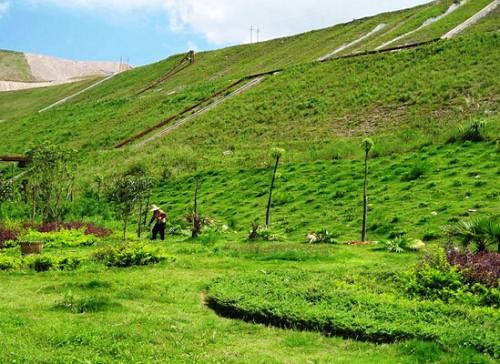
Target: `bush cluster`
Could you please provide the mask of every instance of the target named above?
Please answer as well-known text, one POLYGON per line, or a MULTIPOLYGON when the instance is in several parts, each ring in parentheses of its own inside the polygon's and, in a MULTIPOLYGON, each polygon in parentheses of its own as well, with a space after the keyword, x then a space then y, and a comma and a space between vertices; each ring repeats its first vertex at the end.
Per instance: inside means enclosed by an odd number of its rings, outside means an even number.
POLYGON ((155 247, 141 244, 125 244, 115 247, 109 247, 99 250, 94 254, 94 258, 96 261, 104 263, 107 267, 127 267, 139 265, 145 265, 154 264, 166 259, 174 260, 174 258, 159 253, 155 247))
POLYGON ((404 289, 410 297, 447 302, 453 302, 487 306, 500 307, 500 291, 497 278, 496 282, 491 281, 494 274, 490 270, 497 272, 498 268, 495 262, 491 263, 489 257, 480 255, 475 258, 471 256, 464 256, 460 253, 446 252, 442 248, 427 255, 416 269, 409 272, 402 279, 404 289), (473 269, 474 262, 487 262, 490 264, 477 265, 473 269), (489 284, 484 284, 482 280, 486 280, 489 284))

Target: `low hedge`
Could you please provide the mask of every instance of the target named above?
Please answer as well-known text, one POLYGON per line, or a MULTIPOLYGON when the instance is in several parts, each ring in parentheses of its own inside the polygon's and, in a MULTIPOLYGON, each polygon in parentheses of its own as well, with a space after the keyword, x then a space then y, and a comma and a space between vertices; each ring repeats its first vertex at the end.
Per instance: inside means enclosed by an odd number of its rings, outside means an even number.
POLYGON ((219 278, 213 281, 207 292, 207 304, 221 315, 280 327, 319 331, 327 335, 332 335, 380 343, 385 343, 408 339, 434 340, 444 345, 458 345, 472 348, 496 357, 500 354, 499 313, 495 308, 447 304, 439 302, 412 300, 389 292, 381 293, 366 292, 364 287, 346 282, 326 273, 312 273, 294 270, 290 271, 259 272, 219 278))

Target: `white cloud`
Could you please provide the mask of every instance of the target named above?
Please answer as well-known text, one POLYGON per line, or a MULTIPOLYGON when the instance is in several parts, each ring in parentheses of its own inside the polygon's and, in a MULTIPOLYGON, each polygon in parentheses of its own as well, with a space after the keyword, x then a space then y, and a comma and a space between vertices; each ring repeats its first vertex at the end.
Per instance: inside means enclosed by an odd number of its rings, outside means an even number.
POLYGON ((8 11, 10 5, 8 1, 0 1, 0 18, 2 18, 4 14, 8 11))
POLYGON ((170 30, 177 32, 188 32, 198 34, 214 45, 220 45, 246 42, 250 40, 250 25, 260 29, 260 40, 273 38, 325 27, 357 18, 425 3, 431 0, 352 0, 348 1, 342 0, 26 0, 36 4, 50 4, 67 7, 74 7, 94 9, 104 8, 119 11, 146 9, 156 9, 168 12, 170 30))
POLYGON ((170 14, 170 26, 172 30, 179 32, 188 29, 200 34, 211 43, 219 45, 230 43, 248 42, 250 38, 250 25, 260 29, 260 40, 299 33, 305 31, 325 27, 369 15, 373 15, 385 11, 404 8, 428 2, 430 0, 352 0, 348 2, 344 0, 165 0, 165 4, 170 14))

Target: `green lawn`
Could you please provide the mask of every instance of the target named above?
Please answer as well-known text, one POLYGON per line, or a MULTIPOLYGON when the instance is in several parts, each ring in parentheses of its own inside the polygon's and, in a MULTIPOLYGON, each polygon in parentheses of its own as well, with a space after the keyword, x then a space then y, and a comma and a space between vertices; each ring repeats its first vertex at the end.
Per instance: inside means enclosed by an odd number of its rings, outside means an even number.
MULTIPOLYGON (((470 362, 492 363, 493 359, 469 349, 416 340, 398 342, 393 344, 377 344, 336 337, 326 337, 318 333, 274 328, 220 317, 203 303, 203 293, 215 277, 254 274, 279 268, 299 272, 306 270, 320 275, 325 272, 346 270, 351 276, 403 271, 418 262, 418 254, 412 253, 397 255, 374 250, 370 247, 326 246, 309 246, 293 243, 262 243, 222 242, 210 245, 188 240, 168 238, 166 242, 156 244, 177 257, 175 263, 162 263, 155 266, 131 268, 105 268, 97 263, 86 263, 75 272, 23 272, 1 273, 0 324, 2 334, 0 362, 48 363, 89 362, 102 363, 115 362, 142 363, 146 362, 255 363, 302 363, 308 361, 322 363, 336 362, 345 363, 413 363, 417 362, 456 363, 470 362), (72 313, 56 307, 70 295, 79 301, 99 302, 83 313, 72 313), (296 251, 295 256, 282 257, 291 251, 296 251)), ((52 250, 52 255, 67 254, 65 250, 52 250)), ((89 254, 93 248, 80 248, 83 254, 89 254)), ((223 240, 232 241, 231 234, 223 240)))

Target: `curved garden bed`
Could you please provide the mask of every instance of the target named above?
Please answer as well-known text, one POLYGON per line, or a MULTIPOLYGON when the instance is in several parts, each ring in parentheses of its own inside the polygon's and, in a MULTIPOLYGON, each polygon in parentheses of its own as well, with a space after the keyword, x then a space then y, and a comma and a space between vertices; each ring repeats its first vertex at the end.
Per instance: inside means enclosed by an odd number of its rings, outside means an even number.
POLYGON ((241 319, 251 322, 260 323, 286 328, 317 331, 325 334, 379 343, 393 342, 408 339, 432 340, 446 346, 455 345, 472 348, 496 357, 500 355, 500 335, 497 329, 500 325, 500 315, 498 310, 490 307, 477 307, 439 302, 412 300, 383 287, 386 282, 379 282, 380 287, 367 287, 353 281, 347 282, 327 273, 314 273, 297 270, 283 270, 270 272, 262 271, 215 279, 209 287, 206 299, 208 305, 222 316, 241 319))

